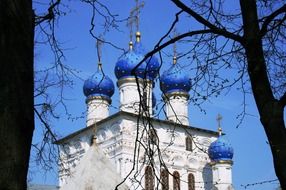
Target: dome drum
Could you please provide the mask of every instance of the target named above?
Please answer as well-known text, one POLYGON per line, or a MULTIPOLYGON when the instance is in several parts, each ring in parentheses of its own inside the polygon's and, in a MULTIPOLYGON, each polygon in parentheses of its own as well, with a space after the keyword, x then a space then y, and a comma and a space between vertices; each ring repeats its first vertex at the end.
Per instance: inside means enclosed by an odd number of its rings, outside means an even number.
POLYGON ((162 95, 163 99, 163 100, 167 100, 172 97, 180 96, 181 97, 185 97, 188 101, 189 97, 189 93, 188 93, 184 91, 172 91, 174 92, 169 92, 162 95))
POLYGON ((138 80, 139 84, 144 84, 144 82, 147 82, 147 84, 152 84, 152 81, 150 80, 144 80, 141 78, 137 78, 137 79, 133 77, 126 77, 122 78, 117 81, 117 85, 118 87, 125 83, 135 82, 135 84, 138 80))
POLYGON ((94 100, 98 100, 107 101, 110 105, 112 103, 112 99, 109 97, 105 95, 101 95, 103 94, 99 95, 91 95, 86 98, 86 103, 88 103, 90 101, 94 100))

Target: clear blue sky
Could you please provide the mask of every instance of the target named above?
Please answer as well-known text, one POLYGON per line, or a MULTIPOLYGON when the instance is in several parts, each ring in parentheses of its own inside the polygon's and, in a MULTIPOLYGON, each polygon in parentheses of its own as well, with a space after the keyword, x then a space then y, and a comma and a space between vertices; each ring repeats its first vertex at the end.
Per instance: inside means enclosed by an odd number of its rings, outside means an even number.
MULTIPOLYGON (((242 95, 234 89, 228 94, 223 93, 217 98, 212 98, 202 106, 206 111, 206 115, 191 103, 189 106, 189 116, 191 125, 213 130, 217 129, 216 117, 219 112, 223 116, 222 125, 223 129, 234 148, 233 182, 236 189, 244 189, 241 185, 276 179, 276 177, 273 169, 272 158, 265 134, 261 125, 255 104, 251 94, 246 95, 247 111, 249 114, 238 128, 235 128, 239 121, 236 118, 243 108, 242 106, 242 95)), ((96 54, 95 41, 89 34, 91 11, 90 7, 77 1, 65 2, 70 7, 66 9, 67 15, 62 17, 59 21, 57 31, 58 38, 62 43, 62 47, 66 49, 64 52, 66 58, 65 63, 80 71, 79 76, 84 79, 93 74, 97 66, 97 58, 96 54)), ((174 15, 178 10, 170 1, 156 1, 146 0, 144 8, 140 17, 140 30, 142 34, 142 41, 146 49, 152 49, 157 42, 166 32, 174 18, 174 15)), ((85 98, 82 92, 83 80, 74 78, 75 86, 71 89, 66 89, 65 93, 65 97, 69 99, 66 103, 70 112, 72 113, 74 117, 85 115, 86 106, 85 103, 85 98)), ((78 119, 73 121, 68 119, 60 106, 57 111, 60 115, 60 119, 51 121, 55 131, 63 137, 73 132, 85 127, 85 118, 78 119)), ((102 58, 103 68, 106 74, 113 79, 114 83, 116 84, 115 76, 113 72, 118 57, 123 53, 105 44, 102 49, 102 58)), ((127 49, 129 40, 129 34, 125 22, 118 25, 121 31, 111 31, 105 35, 105 39, 123 48, 127 49)), ((35 52, 35 65, 36 69, 44 68, 53 62, 53 58, 48 47, 42 46, 37 46, 35 52)), ((106 2, 111 11, 121 16, 118 18, 124 18, 128 16, 130 9, 135 5, 134 1, 117 1, 114 0, 106 2)), ((37 172, 37 166, 31 164, 32 170, 31 179, 33 183, 38 183, 57 184, 57 178, 56 173, 50 172, 44 177, 37 172)), ((191 19, 187 19, 179 25, 178 30, 188 30, 188 28, 199 27, 191 19)), ((256 185, 246 189, 256 189, 265 190, 277 188, 277 183, 269 183, 261 185, 256 185)), ((119 101, 117 89, 116 89, 112 105, 111 113, 116 113, 119 101)), ((168 67, 172 61, 170 57, 164 56, 164 64, 162 70, 168 67)), ((38 126, 34 138, 34 142, 37 142, 41 134, 41 130, 38 126)), ((160 93, 157 81, 156 96, 160 100, 160 93)), ((171 47, 163 51, 167 54, 172 54, 171 47)), ((34 7, 39 11, 41 5, 37 4, 34 7)), ((95 32, 102 31, 98 24, 95 32)), ((97 15, 96 20, 103 22, 97 15)), ((184 59, 179 63, 184 64, 184 59)), ((56 90, 53 96, 57 96, 56 90)), ((185 47, 178 47, 179 50, 185 47)))

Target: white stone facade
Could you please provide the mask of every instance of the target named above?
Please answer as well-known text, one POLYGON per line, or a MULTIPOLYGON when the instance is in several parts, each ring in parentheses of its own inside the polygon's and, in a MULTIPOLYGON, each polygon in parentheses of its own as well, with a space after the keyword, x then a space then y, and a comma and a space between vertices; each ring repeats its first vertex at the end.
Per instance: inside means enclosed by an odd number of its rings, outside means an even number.
MULTIPOLYGON (((228 173, 219 174, 218 170, 213 171, 207 152, 210 143, 217 138, 217 133, 210 131, 176 124, 172 122, 143 118, 142 117, 138 124, 137 120, 138 116, 134 114, 124 112, 120 112, 116 114, 98 122, 94 125, 84 129, 63 139, 58 142, 61 146, 61 156, 59 176, 60 188, 71 182, 78 179, 74 179, 78 166, 82 161, 82 157, 90 151, 91 143, 94 133, 96 138, 96 144, 104 153, 114 166, 115 170, 122 180, 126 178, 125 184, 132 189, 145 189, 145 169, 147 165, 153 165, 154 171, 156 176, 154 179, 154 189, 161 189, 161 184, 156 178, 160 179, 160 170, 164 167, 168 168, 169 173, 169 190, 173 189, 173 172, 176 171, 180 173, 180 190, 188 190, 188 175, 193 173, 196 189, 213 189, 213 178, 216 179, 213 175, 222 175, 224 179, 231 183, 231 167, 225 166, 229 168, 228 173), (186 139, 189 135, 192 139, 192 150, 186 150, 186 139), (150 135, 150 130, 155 130, 157 135, 153 141, 150 135)), ((220 165, 216 168, 221 168, 224 166, 220 165)), ((226 188, 216 187, 221 190, 226 188)), ((98 163, 89 163, 92 164, 100 164, 98 163)), ((114 187, 109 188, 114 190, 114 187)))
POLYGON ((119 89, 120 103, 120 111, 113 115, 109 116, 109 108, 110 100, 100 96, 95 96, 87 99, 87 127, 76 132, 56 142, 60 145, 59 178, 59 185, 61 190, 112 190, 121 184, 117 189, 146 190, 160 189, 165 190, 192 190, 196 189, 215 190, 227 190, 232 189, 232 162, 220 162, 214 163, 209 159, 208 152, 210 144, 218 138, 219 133, 212 131, 189 126, 188 107, 188 92, 178 92, 166 94, 164 98, 166 115, 166 120, 157 119, 152 117, 152 82, 147 80, 131 78, 118 79, 117 85, 119 89))

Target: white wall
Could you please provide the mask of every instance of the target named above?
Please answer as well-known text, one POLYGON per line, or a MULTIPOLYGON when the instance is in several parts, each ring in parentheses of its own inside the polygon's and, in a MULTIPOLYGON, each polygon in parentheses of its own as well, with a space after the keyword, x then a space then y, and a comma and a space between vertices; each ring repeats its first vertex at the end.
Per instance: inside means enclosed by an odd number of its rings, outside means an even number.
MULTIPOLYGON (((212 175, 211 168, 208 164, 210 161, 207 154, 207 150, 210 143, 216 139, 215 135, 207 132, 180 126, 165 122, 153 122, 153 126, 156 131, 159 138, 159 150, 156 145, 148 147, 147 131, 151 128, 148 124, 144 125, 141 123, 148 123, 146 120, 137 125, 137 117, 126 114, 122 114, 123 117, 117 117, 99 124, 95 130, 91 129, 68 140, 69 148, 69 154, 74 156, 69 156, 67 160, 63 164, 68 168, 75 168, 70 165, 70 160, 76 160, 75 163, 81 162, 81 154, 77 153, 75 146, 76 142, 80 142, 84 154, 89 151, 90 141, 93 132, 96 132, 97 144, 102 150, 113 164, 117 172, 123 179, 127 177, 126 184, 132 189, 136 188, 140 189, 144 188, 144 176, 145 166, 151 162, 155 163, 155 170, 158 178, 161 164, 160 159, 163 161, 171 173, 176 170, 181 174, 181 189, 187 189, 187 177, 189 173, 193 173, 195 177, 196 185, 199 184, 200 188, 207 189, 211 189, 212 175), (186 135, 190 135, 194 138, 193 147, 193 151, 186 151, 185 142, 186 135), (151 149, 154 155, 153 160, 148 157, 151 149), (141 143, 136 144, 136 137, 141 143), (143 186, 138 187, 138 180, 143 186), (134 161, 134 153, 137 154, 134 161)), ((63 184, 66 173, 60 170, 60 185, 63 184)), ((169 176, 169 180, 170 189, 172 189, 172 176, 169 176)), ((61 154, 65 155, 62 150, 61 154)))

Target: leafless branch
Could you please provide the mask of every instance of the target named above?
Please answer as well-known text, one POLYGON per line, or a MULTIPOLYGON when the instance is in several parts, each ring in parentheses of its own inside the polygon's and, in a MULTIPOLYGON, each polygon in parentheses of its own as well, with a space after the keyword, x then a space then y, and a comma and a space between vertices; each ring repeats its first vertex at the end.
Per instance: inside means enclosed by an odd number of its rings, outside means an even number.
MULTIPOLYGON (((286 4, 284 4, 284 5, 275 11, 270 14, 271 15, 266 16, 264 21, 261 27, 260 32, 260 36, 264 36, 268 31, 268 29, 267 29, 269 25, 273 20, 276 17, 283 13, 286 14, 286 4)), ((284 18, 283 17, 282 21, 285 21, 285 15, 284 18)))

